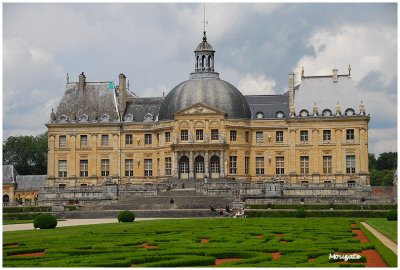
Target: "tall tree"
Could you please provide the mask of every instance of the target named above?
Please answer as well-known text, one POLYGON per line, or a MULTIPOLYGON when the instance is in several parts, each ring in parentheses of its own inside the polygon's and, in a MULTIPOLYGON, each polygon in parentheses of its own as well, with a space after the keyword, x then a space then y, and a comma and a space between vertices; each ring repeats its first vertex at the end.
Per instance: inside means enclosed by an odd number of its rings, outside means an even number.
POLYGON ((374 169, 376 169, 376 164, 377 160, 376 159, 375 154, 371 153, 368 154, 369 165, 369 169, 370 171, 374 169))
POLYGON ((47 174, 47 162, 48 140, 47 132, 36 136, 16 136, 18 137, 10 136, 7 140, 3 142, 3 165, 13 165, 20 175, 43 175, 47 174))
POLYGON ((381 153, 378 159, 377 160, 377 169, 382 170, 390 170, 397 169, 397 152, 384 152, 386 153, 381 153))

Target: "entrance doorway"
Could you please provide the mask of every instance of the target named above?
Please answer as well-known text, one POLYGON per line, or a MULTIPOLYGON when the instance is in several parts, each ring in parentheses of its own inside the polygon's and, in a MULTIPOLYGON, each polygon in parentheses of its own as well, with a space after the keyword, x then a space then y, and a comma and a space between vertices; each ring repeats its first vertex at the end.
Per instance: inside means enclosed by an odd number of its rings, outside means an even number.
POLYGON ((179 167, 180 179, 188 179, 189 177, 189 158, 186 156, 182 156, 180 159, 179 163, 179 167))
POLYGON ((210 162, 210 177, 213 178, 219 178, 220 176, 220 158, 217 156, 215 155, 211 157, 210 162))
POLYGON ((205 169, 204 162, 204 158, 201 156, 197 156, 195 159, 195 178, 198 179, 202 179, 204 176, 205 169))

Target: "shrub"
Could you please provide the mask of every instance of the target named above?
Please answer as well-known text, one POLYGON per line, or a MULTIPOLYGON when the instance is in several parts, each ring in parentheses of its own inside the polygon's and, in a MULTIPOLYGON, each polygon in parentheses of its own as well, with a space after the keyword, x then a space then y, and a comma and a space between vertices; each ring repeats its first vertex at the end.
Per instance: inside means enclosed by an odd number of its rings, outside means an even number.
POLYGON ((390 221, 397 221, 397 211, 396 209, 392 209, 388 211, 387 215, 387 219, 390 221))
POLYGON ((135 219, 135 213, 131 211, 127 210, 123 211, 118 214, 118 221, 121 222, 133 222, 135 219))
POLYGON ((33 223, 34 224, 34 228, 47 229, 52 229, 56 227, 57 225, 57 221, 56 217, 50 214, 41 214, 37 216, 36 216, 33 223))
POLYGON ((295 216, 298 218, 306 218, 307 216, 307 212, 303 209, 298 209, 296 212, 295 216))

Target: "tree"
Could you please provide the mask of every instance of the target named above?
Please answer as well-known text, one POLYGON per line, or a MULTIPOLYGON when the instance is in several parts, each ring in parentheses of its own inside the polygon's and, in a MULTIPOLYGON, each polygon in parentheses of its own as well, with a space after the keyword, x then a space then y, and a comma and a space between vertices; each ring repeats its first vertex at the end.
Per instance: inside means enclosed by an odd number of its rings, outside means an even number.
POLYGON ((16 136, 18 137, 10 136, 7 140, 3 142, 3 165, 13 165, 20 175, 43 175, 47 174, 47 164, 48 142, 48 136, 46 131, 45 133, 35 136, 16 136))
POLYGON ((368 154, 369 165, 369 169, 370 171, 374 169, 376 169, 376 164, 377 160, 376 159, 375 154, 371 153, 368 154))
POLYGON ((376 162, 376 168, 379 170, 393 170, 397 169, 397 152, 384 152, 386 153, 381 153, 379 157, 376 162))

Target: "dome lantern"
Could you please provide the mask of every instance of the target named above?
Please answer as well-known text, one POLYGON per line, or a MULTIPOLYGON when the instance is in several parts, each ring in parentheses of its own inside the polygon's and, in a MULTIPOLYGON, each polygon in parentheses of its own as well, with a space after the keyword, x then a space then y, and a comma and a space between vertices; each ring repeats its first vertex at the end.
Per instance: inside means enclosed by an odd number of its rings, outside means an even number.
POLYGON ((206 31, 203 31, 203 41, 199 44, 194 52, 195 54, 195 71, 196 73, 201 72, 214 72, 214 55, 215 51, 209 43, 207 42, 206 31))

